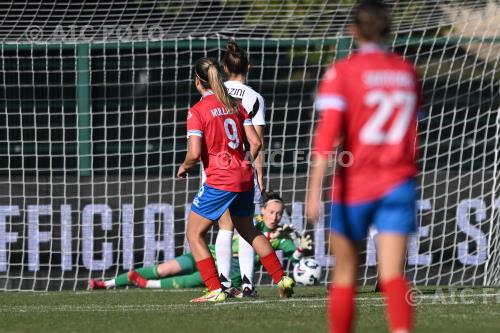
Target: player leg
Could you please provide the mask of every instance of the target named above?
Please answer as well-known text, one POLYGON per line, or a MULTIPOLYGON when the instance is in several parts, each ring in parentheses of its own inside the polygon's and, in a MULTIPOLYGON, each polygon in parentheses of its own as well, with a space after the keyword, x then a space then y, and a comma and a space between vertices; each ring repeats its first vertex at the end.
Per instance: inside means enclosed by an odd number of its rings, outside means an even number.
POLYGON ((218 232, 215 244, 215 250, 217 262, 217 266, 220 279, 223 287, 227 289, 231 287, 231 261, 233 253, 232 250, 232 245, 233 231, 234 227, 228 210, 226 210, 219 220, 219 232, 218 232))
POLYGON ((259 257, 262 264, 279 288, 281 297, 289 297, 293 294, 294 280, 285 275, 282 267, 268 239, 259 231, 255 227, 253 223, 253 214, 254 210, 253 197, 254 194, 253 190, 248 192, 240 193, 237 199, 229 207, 234 224, 238 232, 248 243, 252 245, 259 257))
POLYGON ((218 275, 214 260, 205 241, 205 234, 212 225, 212 221, 217 221, 237 197, 237 193, 228 192, 216 189, 204 184, 201 188, 193 201, 188 219, 187 232, 187 238, 198 270, 209 291, 207 294, 199 298, 192 300, 192 302, 225 301, 226 295, 222 290, 222 285, 218 275))
MULTIPOLYGON (((100 280, 90 279, 89 284, 89 289, 105 289, 115 287, 123 287, 132 285, 135 283, 130 279, 129 272, 118 275, 116 278, 104 281, 100 280)), ((143 277, 147 279, 155 279, 159 277, 158 270, 160 266, 168 266, 168 267, 172 265, 171 261, 158 265, 148 266, 136 269, 135 271, 143 277)))
POLYGON ((218 276, 214 261, 205 241, 205 237, 206 233, 212 225, 212 221, 191 211, 188 218, 187 237, 192 254, 196 262, 196 265, 209 291, 222 291, 222 286, 218 276))
POLYGON ((197 270, 194 259, 190 253, 187 253, 154 267, 156 268, 154 270, 145 270, 145 268, 140 268, 136 270, 126 273, 128 279, 131 283, 143 288, 147 288, 147 281, 158 281, 158 279, 178 275, 187 275, 197 270))
MULTIPOLYGON (((238 242, 238 254, 239 266, 241 273, 242 287, 242 291, 245 296, 255 296, 253 281, 254 273, 255 257, 255 253, 254 249, 250 243, 248 243, 240 234, 238 242)), ((258 186, 256 189, 254 199, 254 203, 260 203, 260 191, 257 190, 258 186), (259 194, 259 198, 256 198, 258 192, 259 194)))
POLYGON ((366 237, 368 226, 375 208, 375 203, 348 206, 340 203, 332 203, 331 209, 329 245, 335 260, 329 297, 328 312, 331 332, 340 333, 348 333, 352 331, 354 321, 356 284, 358 267, 359 245, 362 240, 366 237))
POLYGON ((142 288, 153 289, 171 289, 194 288, 199 287, 204 285, 204 282, 199 272, 196 271, 190 274, 186 274, 163 278, 162 279, 150 280, 139 278, 136 282, 137 285, 142 288))
POLYGON ((254 285, 253 280, 254 274, 255 256, 255 252, 253 247, 243 237, 239 236, 238 248, 238 254, 239 266, 241 273, 242 286, 242 290, 245 296, 250 296, 254 295, 254 285))
POLYGON ((374 221, 379 232, 377 236, 377 246, 379 269, 379 277, 382 290, 386 298, 386 309, 391 332, 399 332, 403 333, 412 332, 413 310, 411 302, 411 289, 404 275, 404 266, 406 254, 408 235, 416 229, 416 199, 415 180, 410 180, 397 187, 381 200, 374 221))
POLYGON ((356 283, 358 260, 358 249, 354 243, 345 236, 331 231, 329 238, 329 245, 335 260, 335 267, 333 271, 333 275, 329 299, 328 309, 331 331, 337 333, 351 333, 354 320, 355 306, 354 298, 356 291, 356 283))
MULTIPOLYGON (((238 251, 239 267, 241 271, 242 288, 243 296, 246 297, 252 297, 256 296, 253 282, 255 265, 255 252, 251 244, 248 243, 243 237, 239 236, 238 251)), ((254 204, 262 205, 262 197, 261 192, 256 179, 254 179, 255 185, 254 204)))
POLYGON ((413 313, 411 301, 409 303, 411 290, 409 285, 404 276, 403 270, 406 253, 407 236, 394 234, 384 232, 378 235, 378 254, 379 276, 381 283, 381 288, 386 298, 387 315, 391 330, 391 332, 396 332, 407 333, 411 331, 413 313))
MULTIPOLYGON (((174 259, 175 263, 174 265, 164 266, 162 272, 168 276, 160 279, 145 279, 140 276, 139 275, 133 283, 142 288, 155 289, 171 289, 194 288, 199 287, 204 285, 204 282, 196 267, 195 261, 190 252, 174 259), (165 272, 173 272, 173 271, 177 272, 175 276, 171 276, 165 272)), ((160 272, 160 264, 158 271, 160 272)), ((239 270, 236 271, 239 275, 239 270)))

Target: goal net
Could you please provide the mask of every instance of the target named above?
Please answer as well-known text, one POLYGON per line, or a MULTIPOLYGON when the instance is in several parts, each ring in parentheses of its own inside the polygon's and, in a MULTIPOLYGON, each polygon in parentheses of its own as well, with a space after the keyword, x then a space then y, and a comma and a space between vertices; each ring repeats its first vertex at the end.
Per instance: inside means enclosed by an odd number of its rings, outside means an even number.
MULTIPOLYGON (((120 1, 100 0, 89 3, 82 1, 4 2, 0 7, 6 18, 0 22, 0 248, 0 290, 84 290, 89 278, 110 278, 134 268, 150 265, 174 258, 186 251, 185 224, 191 201, 200 184, 199 176, 177 181, 176 170, 186 153, 185 124, 188 107, 200 99, 192 84, 194 62, 205 55, 221 59, 228 38, 233 38, 248 51, 252 65, 248 84, 261 93, 266 100, 265 161, 266 188, 282 193, 287 209, 283 221, 313 235, 315 249, 308 254, 322 262, 325 280, 334 262, 328 255, 324 223, 314 228, 306 224, 303 213, 311 138, 317 117, 313 104, 316 87, 326 67, 334 60, 347 56, 356 48, 346 32, 353 1, 254 1, 232 0, 210 1, 120 1)), ((462 1, 414 0, 389 2, 394 9, 394 34, 388 45, 416 65, 422 77, 425 101, 419 121, 420 149, 420 172, 419 229, 409 242, 407 275, 414 283, 429 285, 491 285, 500 283, 500 35, 500 9, 497 1, 462 1)), ((376 278, 376 247, 372 237, 368 238, 361 259, 360 284, 373 284, 376 278)), ((258 270, 256 280, 261 284, 270 283, 266 274, 258 270)), ((328 217, 328 197, 325 191, 325 221, 328 217)), ((210 234, 210 242, 215 240, 216 230, 210 234)))

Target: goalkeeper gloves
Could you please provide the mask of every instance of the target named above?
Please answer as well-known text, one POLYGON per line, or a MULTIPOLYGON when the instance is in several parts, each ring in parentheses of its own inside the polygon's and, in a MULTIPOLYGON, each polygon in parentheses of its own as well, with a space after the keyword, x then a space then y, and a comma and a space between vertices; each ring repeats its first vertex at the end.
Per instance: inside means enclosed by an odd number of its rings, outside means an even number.
POLYGON ((275 239, 279 238, 280 239, 289 238, 293 239, 295 235, 295 230, 292 225, 286 224, 285 225, 278 227, 275 231, 270 234, 270 239, 275 239))
POLYGON ((299 238, 298 247, 299 248, 302 250, 312 250, 312 240, 310 235, 304 235, 299 238))
POLYGON ((312 240, 310 236, 311 235, 303 235, 298 238, 298 245, 294 253, 293 254, 293 258, 299 261, 302 256, 304 250, 312 250, 312 240))

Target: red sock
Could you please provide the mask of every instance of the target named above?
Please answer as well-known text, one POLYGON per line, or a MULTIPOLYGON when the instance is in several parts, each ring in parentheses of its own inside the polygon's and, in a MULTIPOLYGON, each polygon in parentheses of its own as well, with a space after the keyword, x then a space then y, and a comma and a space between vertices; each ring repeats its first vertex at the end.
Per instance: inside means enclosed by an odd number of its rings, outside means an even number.
POLYGON ((382 290, 386 297, 386 304, 387 314, 391 332, 410 332, 412 328, 413 314, 413 310, 410 298, 410 294, 411 290, 405 278, 401 276, 387 281, 382 281, 381 284, 382 290))
POLYGON ((214 260, 212 257, 210 257, 196 262, 197 267, 203 280, 209 291, 211 291, 222 288, 218 275, 214 260))
POLYGON ((284 274, 281 264, 279 260, 274 251, 269 254, 265 256, 260 258, 260 260, 262 264, 268 273, 272 278, 275 284, 276 284, 280 281, 284 274))
POLYGON ((356 286, 340 286, 332 285, 329 298, 328 313, 330 324, 330 333, 351 333, 354 319, 355 305, 354 299, 356 291, 356 286))

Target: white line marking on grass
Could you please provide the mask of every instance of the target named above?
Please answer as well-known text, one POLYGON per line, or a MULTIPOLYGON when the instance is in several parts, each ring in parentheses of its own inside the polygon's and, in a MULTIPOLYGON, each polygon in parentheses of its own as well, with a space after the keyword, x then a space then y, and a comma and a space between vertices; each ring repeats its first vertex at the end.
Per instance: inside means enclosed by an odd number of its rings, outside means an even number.
POLYGON ((89 305, 57 305, 53 306, 49 305, 39 306, 0 306, 0 313, 16 313, 20 312, 25 313, 39 313, 62 312, 131 312, 129 311, 139 312, 164 311, 174 309, 186 309, 193 306, 188 304, 143 305, 145 304, 137 305, 102 305, 98 306, 94 304, 89 305))
MULTIPOLYGON (((154 289, 150 288, 146 289, 134 288, 121 288, 119 289, 111 288, 109 289, 87 290, 76 291, 69 294, 73 294, 78 295, 82 294, 82 295, 106 293, 122 293, 139 292, 143 292, 147 290, 148 292, 163 293, 186 293, 199 291, 201 293, 202 289, 189 288, 177 289, 154 289)), ((45 293, 48 294, 53 295, 58 293, 45 293)), ((69 293, 64 293, 65 296, 69 293)))
POLYGON ((245 304, 254 304, 275 303, 284 303, 305 302, 310 302, 325 301, 328 299, 323 297, 321 298, 295 298, 275 299, 263 300, 243 301, 225 302, 221 303, 217 303, 214 305, 219 306, 233 306, 245 304))
MULTIPOLYGON (((466 299, 471 298, 494 297, 500 296, 500 294, 485 293, 477 294, 467 294, 461 295, 460 292, 456 292, 456 294, 452 295, 433 294, 425 295, 415 295, 414 297, 417 299, 441 299, 445 298, 450 299, 457 299, 461 298, 466 299)), ((384 300, 385 298, 381 296, 378 296, 374 297, 356 297, 356 301, 384 300)))

